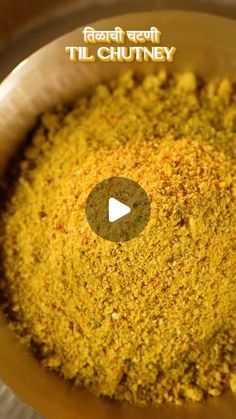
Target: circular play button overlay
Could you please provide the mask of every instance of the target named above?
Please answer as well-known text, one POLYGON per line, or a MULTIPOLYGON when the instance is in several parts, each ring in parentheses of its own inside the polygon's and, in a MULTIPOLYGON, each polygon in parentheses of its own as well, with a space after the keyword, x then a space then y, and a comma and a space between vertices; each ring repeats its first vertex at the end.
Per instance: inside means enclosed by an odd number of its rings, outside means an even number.
POLYGON ((88 223, 95 233, 104 239, 115 242, 122 242, 130 240, 137 236, 143 231, 149 220, 150 214, 150 201, 144 189, 137 183, 130 179, 123 177, 114 177, 105 180, 99 183, 93 188, 88 196, 86 203, 86 215, 88 223))

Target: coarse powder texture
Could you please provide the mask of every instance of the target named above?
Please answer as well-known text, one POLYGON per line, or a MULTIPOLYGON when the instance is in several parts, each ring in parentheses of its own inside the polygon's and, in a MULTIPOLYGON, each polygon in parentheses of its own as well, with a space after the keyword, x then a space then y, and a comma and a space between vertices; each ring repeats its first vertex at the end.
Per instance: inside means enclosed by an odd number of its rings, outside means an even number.
POLYGON ((186 400, 199 401, 209 396, 217 396, 227 389, 236 390, 236 89, 227 79, 203 83, 190 73, 170 77, 162 72, 138 80, 129 72, 107 85, 99 85, 87 96, 81 97, 71 110, 61 107, 42 116, 40 123, 24 153, 14 191, 3 213, 1 222, 4 277, 1 281, 1 292, 5 299, 4 305, 12 328, 18 333, 25 344, 35 350, 43 365, 59 372, 62 376, 86 387, 96 394, 140 404, 171 402, 180 403, 186 400), (106 242, 92 231, 85 218, 85 205, 88 194, 97 183, 112 176, 124 176, 137 182, 146 190, 151 202, 151 218, 145 230, 133 240, 123 243, 106 242))

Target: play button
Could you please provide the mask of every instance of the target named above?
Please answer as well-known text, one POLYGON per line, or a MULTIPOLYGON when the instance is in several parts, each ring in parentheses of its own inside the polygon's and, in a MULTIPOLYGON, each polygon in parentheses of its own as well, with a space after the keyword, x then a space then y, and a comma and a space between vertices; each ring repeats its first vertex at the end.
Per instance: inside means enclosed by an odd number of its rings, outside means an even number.
POLYGON ((150 216, 150 201, 144 189, 137 183, 130 179, 122 177, 114 177, 105 180, 99 183, 93 188, 88 196, 85 209, 87 220, 90 226, 95 233, 104 239, 115 242, 120 242, 127 241, 139 235, 143 230, 147 224, 150 216))
POLYGON ((116 199, 111 197, 109 200, 108 218, 110 222, 114 222, 118 220, 126 215, 130 213, 131 209, 130 207, 122 203, 116 199))

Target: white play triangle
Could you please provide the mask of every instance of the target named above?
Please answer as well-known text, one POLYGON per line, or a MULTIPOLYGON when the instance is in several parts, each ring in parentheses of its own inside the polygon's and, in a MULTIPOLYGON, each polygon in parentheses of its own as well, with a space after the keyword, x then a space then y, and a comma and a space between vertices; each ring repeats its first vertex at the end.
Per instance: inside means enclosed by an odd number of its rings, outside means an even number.
POLYGON ((131 208, 123 203, 116 199, 111 197, 108 202, 108 216, 109 222, 114 222, 131 212, 131 208))

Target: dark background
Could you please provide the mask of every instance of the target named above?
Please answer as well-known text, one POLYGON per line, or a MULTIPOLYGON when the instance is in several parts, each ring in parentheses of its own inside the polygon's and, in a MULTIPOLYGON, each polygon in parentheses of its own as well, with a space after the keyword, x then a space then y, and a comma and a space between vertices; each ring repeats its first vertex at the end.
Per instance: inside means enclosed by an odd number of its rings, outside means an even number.
POLYGON ((95 20, 117 14, 139 11, 167 8, 204 11, 225 16, 236 17, 236 0, 0 0, 0 81, 21 61, 40 47, 54 38, 83 24, 86 24, 95 20))

